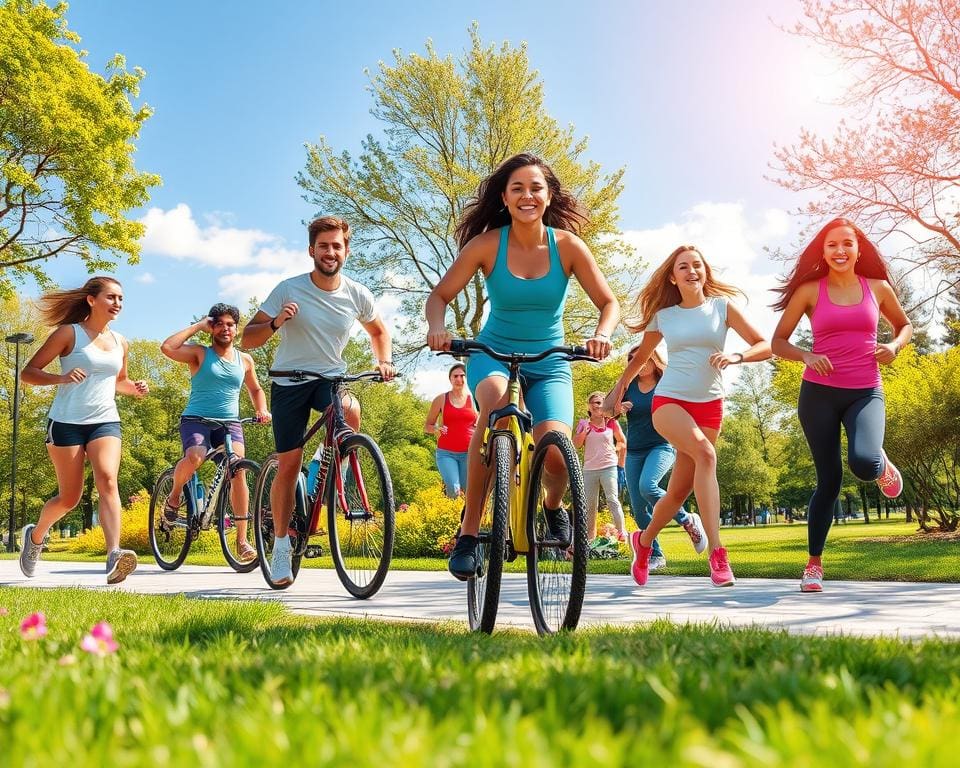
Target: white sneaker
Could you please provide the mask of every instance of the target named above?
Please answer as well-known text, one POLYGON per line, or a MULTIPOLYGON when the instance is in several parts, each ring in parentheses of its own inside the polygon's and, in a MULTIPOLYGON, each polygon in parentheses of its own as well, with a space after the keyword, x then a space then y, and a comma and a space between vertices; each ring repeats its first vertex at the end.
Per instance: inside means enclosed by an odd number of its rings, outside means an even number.
POLYGON ((707 540, 701 517, 698 513, 688 513, 688 520, 682 526, 689 536, 696 553, 699 554, 703 552, 707 546, 707 540))
POLYGON ((136 553, 131 550, 121 549, 116 549, 109 553, 106 562, 106 568, 107 584, 113 584, 120 583, 131 573, 135 570, 138 564, 136 553))
POLYGON ((293 583, 294 579, 292 568, 292 550, 289 544, 285 547, 275 547, 271 559, 271 578, 274 587, 287 586, 293 583))
POLYGON ((651 572, 657 570, 663 569, 668 565, 665 556, 661 555, 652 555, 649 560, 649 566, 648 570, 651 572))

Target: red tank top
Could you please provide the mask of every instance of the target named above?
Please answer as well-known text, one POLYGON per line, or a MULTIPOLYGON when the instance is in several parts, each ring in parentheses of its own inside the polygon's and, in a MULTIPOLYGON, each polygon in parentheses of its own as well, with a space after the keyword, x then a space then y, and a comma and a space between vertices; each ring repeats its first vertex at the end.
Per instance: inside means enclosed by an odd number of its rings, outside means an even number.
POLYGON ((467 395, 464 405, 458 408, 452 404, 448 392, 444 397, 444 403, 442 411, 442 424, 447 427, 447 433, 439 436, 437 444, 438 448, 454 452, 467 452, 475 427, 477 412, 473 406, 471 396, 467 395))

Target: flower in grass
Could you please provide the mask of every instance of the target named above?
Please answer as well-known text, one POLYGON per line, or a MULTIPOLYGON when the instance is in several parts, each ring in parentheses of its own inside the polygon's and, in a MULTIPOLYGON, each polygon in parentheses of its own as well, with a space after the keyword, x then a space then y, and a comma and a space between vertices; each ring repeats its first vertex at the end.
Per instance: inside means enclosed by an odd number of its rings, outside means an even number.
POLYGON ((63 666, 70 666, 74 665, 77 661, 77 657, 73 654, 67 654, 58 659, 58 665, 63 666))
POLYGON ((23 639, 28 640, 33 640, 43 638, 47 633, 47 629, 45 617, 42 612, 36 612, 29 615, 22 620, 20 624, 20 632, 23 639))
POLYGON ((103 657, 118 650, 118 644, 114 639, 111 626, 106 621, 101 621, 95 625, 87 635, 85 635, 80 644, 80 648, 85 652, 103 657))
POLYGON ((0 606, 0 617, 8 615, 9 611, 6 607, 0 606))

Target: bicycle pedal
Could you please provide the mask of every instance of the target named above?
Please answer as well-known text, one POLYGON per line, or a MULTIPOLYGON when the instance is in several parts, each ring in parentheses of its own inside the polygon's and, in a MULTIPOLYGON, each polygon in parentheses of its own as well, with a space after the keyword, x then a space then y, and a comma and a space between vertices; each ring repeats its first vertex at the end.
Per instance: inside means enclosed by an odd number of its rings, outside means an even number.
POLYGON ((323 548, 319 545, 310 545, 306 547, 304 553, 304 557, 309 559, 318 558, 323 556, 323 548))

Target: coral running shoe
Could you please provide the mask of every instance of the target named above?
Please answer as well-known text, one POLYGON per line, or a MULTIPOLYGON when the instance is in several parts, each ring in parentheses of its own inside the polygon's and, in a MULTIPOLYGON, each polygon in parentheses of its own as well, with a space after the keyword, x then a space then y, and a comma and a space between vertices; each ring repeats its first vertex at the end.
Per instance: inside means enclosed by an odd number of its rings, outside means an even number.
POLYGON ((885 463, 883 472, 876 482, 881 492, 885 497, 893 499, 898 497, 903 492, 903 481, 901 473, 892 463, 887 456, 885 451, 881 451, 885 463))
POLYGON ((718 547, 711 553, 709 558, 711 573, 711 578, 714 585, 720 587, 732 586, 736 581, 729 563, 726 549, 722 547, 718 547))
POLYGON ((630 534, 629 540, 630 546, 633 553, 633 559, 631 567, 631 573, 636 583, 641 586, 645 585, 648 579, 649 573, 649 562, 652 551, 652 547, 644 547, 640 542, 641 531, 636 531, 630 534))
POLYGON ((801 579, 800 588, 801 592, 823 592, 823 571, 821 566, 811 564, 806 566, 801 579))

